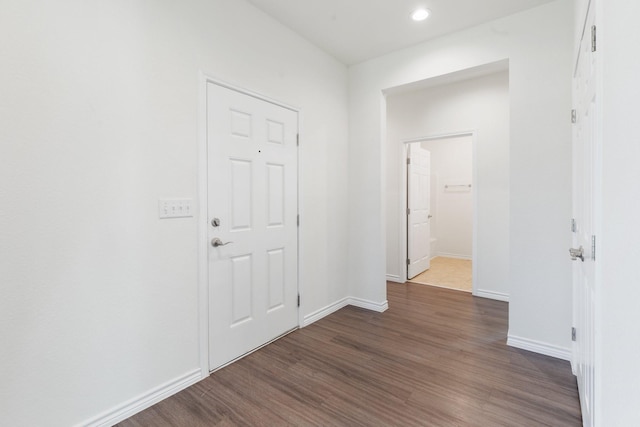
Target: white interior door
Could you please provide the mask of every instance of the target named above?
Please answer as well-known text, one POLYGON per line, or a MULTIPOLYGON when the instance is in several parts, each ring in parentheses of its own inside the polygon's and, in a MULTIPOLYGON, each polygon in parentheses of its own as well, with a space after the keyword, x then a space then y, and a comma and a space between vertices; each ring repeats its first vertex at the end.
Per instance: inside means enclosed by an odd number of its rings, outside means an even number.
POLYGON ((412 143, 408 145, 407 186, 407 210, 408 280, 430 268, 430 194, 431 188, 430 181, 431 167, 430 152, 422 148, 419 143, 412 143))
POLYGON ((594 204, 596 163, 598 158, 597 151, 597 134, 598 112, 596 108, 596 70, 595 65, 596 55, 592 48, 592 27, 594 23, 594 1, 592 0, 589 7, 586 1, 582 2, 586 16, 583 15, 584 31, 581 35, 574 79, 574 101, 576 113, 576 122, 574 126, 573 159, 574 172, 573 195, 574 225, 572 257, 574 257, 573 285, 574 291, 574 323, 576 330, 574 349, 574 362, 579 390, 584 426, 591 427, 594 423, 595 345, 595 265, 596 261, 595 242, 594 204))
POLYGON ((208 236, 210 241, 208 259, 209 283, 209 319, 210 325, 209 364, 211 371, 224 365, 297 327, 298 312, 297 253, 297 143, 298 121, 297 112, 252 96, 208 82, 207 93, 208 200, 208 236))

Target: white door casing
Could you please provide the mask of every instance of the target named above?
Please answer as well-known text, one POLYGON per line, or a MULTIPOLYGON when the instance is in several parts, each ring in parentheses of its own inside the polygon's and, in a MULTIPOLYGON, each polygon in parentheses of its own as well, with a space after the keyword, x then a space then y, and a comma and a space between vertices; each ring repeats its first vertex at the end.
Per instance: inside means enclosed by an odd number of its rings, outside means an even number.
MULTIPOLYGON (((408 275, 408 266, 406 262, 408 258, 408 218, 406 212, 408 205, 408 166, 406 162, 408 155, 408 149, 411 144, 444 139, 467 136, 472 139, 473 164, 472 167, 472 182, 478 183, 477 152, 476 130, 464 130, 418 137, 405 140, 398 146, 400 163, 398 181, 400 184, 399 191, 402 202, 398 204, 398 217, 401 218, 397 231, 400 238, 400 248, 398 252, 401 266, 399 277, 387 276, 387 280, 402 283, 406 282, 408 275)), ((478 191, 472 190, 473 206, 473 213, 472 252, 472 294, 478 296, 478 284, 477 280, 478 276, 477 250, 478 244, 478 216, 479 212, 478 205, 478 191)), ((481 295, 488 298, 496 298, 492 295, 485 294, 481 295)))
POLYGON ((298 115, 295 111, 254 96, 208 82, 206 95, 207 111, 207 184, 208 242, 218 238, 223 245, 215 247, 209 242, 208 255, 209 319, 209 370, 215 370, 297 327, 298 321, 297 152, 298 115), (213 226, 214 217, 219 219, 219 225, 213 226))
POLYGON ((599 157, 597 148, 598 122, 599 118, 596 101, 596 52, 592 52, 592 28, 595 22, 595 0, 583 3, 585 13, 582 17, 584 24, 584 30, 580 36, 574 76, 574 95, 575 121, 573 137, 573 210, 574 219, 573 234, 573 249, 583 249, 582 257, 578 256, 573 265, 573 317, 576 330, 575 341, 573 348, 573 362, 578 384, 584 426, 589 427, 594 426, 595 414, 595 311, 596 274, 595 231, 596 176, 599 157))
POLYGON ((430 152, 422 148, 419 143, 412 143, 408 145, 407 186, 407 225, 408 265, 407 278, 410 279, 430 268, 430 196, 431 186, 430 182, 431 168, 430 152))

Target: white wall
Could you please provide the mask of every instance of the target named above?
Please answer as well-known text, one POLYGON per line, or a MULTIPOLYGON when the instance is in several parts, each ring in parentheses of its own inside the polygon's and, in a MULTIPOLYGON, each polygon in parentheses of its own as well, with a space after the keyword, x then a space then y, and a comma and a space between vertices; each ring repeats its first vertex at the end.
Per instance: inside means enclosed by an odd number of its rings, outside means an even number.
POLYGON ((476 289, 480 295, 509 299, 508 271, 509 255, 509 81, 508 70, 493 74, 387 97, 387 124, 388 136, 386 145, 387 207, 387 259, 388 275, 402 270, 402 257, 399 237, 401 218, 399 209, 401 186, 401 162, 399 146, 404 141, 416 138, 465 131, 474 131, 477 145, 476 151, 478 180, 474 189, 477 193, 478 212, 476 272, 476 289))
POLYGON ((599 0, 597 19, 598 48, 597 57, 602 77, 601 97, 598 104, 602 106, 603 121, 602 132, 602 210, 600 218, 600 275, 596 297, 598 301, 596 324, 596 393, 598 406, 595 410, 597 426, 625 426, 640 425, 640 412, 637 407, 640 397, 638 356, 640 352, 640 271, 637 266, 640 255, 640 227, 637 222, 640 217, 640 196, 638 186, 640 175, 638 164, 640 157, 640 122, 638 118, 638 101, 640 97, 640 57, 635 53, 640 42, 640 34, 634 24, 640 12, 640 3, 621 0, 599 0))
POLYGON ((0 299, 0 424, 16 426, 68 426, 88 420, 171 381, 199 375, 197 251, 197 218, 158 221, 157 200, 163 197, 197 198, 199 98, 199 71, 303 109, 300 157, 302 224, 300 258, 303 315, 347 297, 347 271, 347 68, 241 0, 136 1, 120 0, 105 2, 73 0, 46 2, 6 0, 0 14, 0 272, 2 295, 0 299))
MULTIPOLYGON (((436 250, 430 256, 447 256, 468 259, 472 259, 473 215, 473 140, 471 136, 464 136, 423 142, 419 145, 431 153, 431 216, 430 224, 431 238, 437 239, 436 250)), ((509 118, 505 117, 506 124, 509 118)))
POLYGON ((559 0, 533 9, 409 48, 349 68, 350 116, 350 211, 350 259, 349 280, 352 295, 375 301, 385 300, 385 232, 386 224, 385 193, 387 152, 381 136, 386 132, 383 120, 384 103, 381 92, 386 89, 484 64, 509 59, 510 78, 509 237, 508 285, 510 290, 510 335, 525 344, 539 344, 544 348, 569 357, 571 316, 571 268, 566 252, 571 243, 567 225, 571 210, 571 126, 566 113, 571 110, 572 37, 573 32, 572 1, 559 0))

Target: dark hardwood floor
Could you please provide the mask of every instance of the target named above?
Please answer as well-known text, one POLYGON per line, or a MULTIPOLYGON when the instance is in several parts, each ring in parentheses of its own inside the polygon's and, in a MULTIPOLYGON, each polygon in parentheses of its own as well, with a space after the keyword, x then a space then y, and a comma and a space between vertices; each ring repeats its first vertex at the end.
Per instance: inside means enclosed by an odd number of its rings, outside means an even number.
POLYGON ((506 303, 473 297, 467 293, 414 284, 403 285, 388 283, 389 311, 380 314, 349 306, 301 330, 297 331, 221 370, 195 385, 119 424, 123 427, 156 426, 468 426, 582 426, 575 378, 567 362, 506 346, 508 308, 506 303))

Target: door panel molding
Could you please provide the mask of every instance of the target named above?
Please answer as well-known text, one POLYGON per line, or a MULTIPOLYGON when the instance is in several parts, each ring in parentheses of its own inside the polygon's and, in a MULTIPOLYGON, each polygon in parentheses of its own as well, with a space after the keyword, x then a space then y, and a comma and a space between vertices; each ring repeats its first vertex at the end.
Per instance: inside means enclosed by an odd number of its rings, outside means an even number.
MULTIPOLYGON (((198 252, 198 322, 199 360, 200 372, 203 379, 210 375, 209 356, 210 327, 209 322, 209 286, 208 265, 209 243, 208 202, 208 113, 207 85, 213 84, 289 110, 297 114, 297 123, 298 135, 302 135, 303 111, 299 108, 218 78, 200 70, 198 78, 199 105, 198 112, 198 204, 197 208, 198 234, 197 242, 198 252)), ((297 275, 296 279, 299 295, 303 294, 300 278, 302 271, 300 234, 302 228, 298 226, 297 237, 297 275)), ((301 178, 299 170, 300 148, 298 146, 296 156, 296 193, 298 215, 302 215, 302 209, 300 203, 300 194, 301 178)), ((278 122, 269 127, 269 138, 271 143, 278 144, 278 122)), ((301 328, 303 319, 302 306, 298 308, 297 325, 301 328)))
POLYGON ((572 158, 573 168, 572 201, 573 206, 572 249, 583 248, 583 256, 573 260, 573 321, 574 341, 572 345, 572 367, 577 378, 584 426, 589 427, 600 424, 599 398, 598 394, 599 380, 601 374, 597 357, 598 339, 596 333, 598 318, 599 266, 599 251, 595 244, 600 245, 601 228, 599 212, 601 208, 601 120, 601 62, 598 57, 599 46, 594 46, 597 23, 597 2, 593 0, 584 0, 577 3, 577 22, 585 22, 580 31, 576 31, 575 69, 573 79, 573 104, 575 119, 573 126, 572 158))
POLYGON ((431 153, 416 143, 408 144, 407 166, 408 172, 406 177, 407 183, 407 231, 408 271, 407 278, 411 279, 430 268, 430 260, 433 255, 430 250, 431 244, 431 216, 435 213, 431 211, 431 153))

